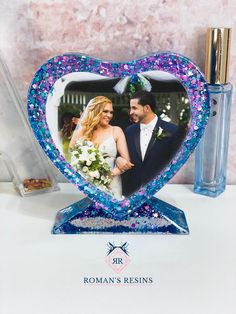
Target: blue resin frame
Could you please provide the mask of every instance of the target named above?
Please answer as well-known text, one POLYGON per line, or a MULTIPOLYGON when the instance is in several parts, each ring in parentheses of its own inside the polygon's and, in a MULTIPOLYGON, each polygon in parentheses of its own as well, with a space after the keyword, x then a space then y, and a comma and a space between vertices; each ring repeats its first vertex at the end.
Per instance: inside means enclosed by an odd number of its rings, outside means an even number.
POLYGON ((30 124, 39 143, 47 155, 64 176, 89 198, 94 201, 96 207, 102 209, 114 218, 121 219, 129 215, 149 199, 169 181, 184 164, 197 145, 205 129, 210 112, 210 102, 207 84, 203 75, 198 67, 189 59, 179 54, 171 52, 161 52, 132 61, 120 62, 104 61, 76 53, 57 56, 51 59, 41 66, 35 75, 30 86, 28 94, 28 112, 30 124), (177 153, 168 165, 153 180, 129 197, 119 201, 84 179, 65 159, 55 145, 51 136, 46 119, 46 103, 48 94, 53 92, 53 87, 54 83, 65 75, 74 72, 88 72, 102 75, 112 78, 121 78, 144 72, 154 70, 163 71, 175 76, 185 88, 189 98, 191 111, 190 121, 191 123, 185 139, 177 153))

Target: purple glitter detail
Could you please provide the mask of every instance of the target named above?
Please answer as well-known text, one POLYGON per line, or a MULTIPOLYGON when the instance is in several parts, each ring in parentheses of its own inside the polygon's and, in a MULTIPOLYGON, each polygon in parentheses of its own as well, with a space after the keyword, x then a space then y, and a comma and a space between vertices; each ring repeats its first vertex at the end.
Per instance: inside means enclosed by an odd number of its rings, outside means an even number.
POLYGON ((28 112, 30 124, 39 143, 47 155, 66 178, 98 205, 115 218, 125 217, 149 199, 169 181, 183 165, 197 145, 204 131, 210 112, 210 105, 207 84, 203 75, 199 69, 192 61, 185 57, 176 53, 167 52, 163 52, 141 58, 141 59, 125 62, 110 62, 101 60, 78 54, 68 54, 54 57, 40 67, 33 79, 28 94, 28 112), (120 201, 115 199, 95 186, 85 180, 65 159, 60 153, 52 140, 46 119, 46 103, 48 95, 53 91, 53 86, 57 80, 61 79, 64 75, 75 72, 88 72, 107 76, 111 78, 124 77, 151 70, 157 70, 167 72, 174 75, 185 88, 191 103, 191 115, 190 119, 191 123, 186 137, 179 150, 172 160, 161 173, 145 186, 125 200, 120 201))

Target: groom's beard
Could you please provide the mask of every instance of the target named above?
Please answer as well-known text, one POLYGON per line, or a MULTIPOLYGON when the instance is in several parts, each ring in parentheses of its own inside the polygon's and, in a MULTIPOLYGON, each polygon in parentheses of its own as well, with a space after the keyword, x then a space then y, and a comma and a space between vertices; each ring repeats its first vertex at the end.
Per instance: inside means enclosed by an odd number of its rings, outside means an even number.
POLYGON ((146 116, 142 116, 132 115, 131 117, 131 121, 134 123, 142 123, 142 122, 145 117, 146 116))
POLYGON ((134 123, 138 123, 139 122, 138 118, 135 118, 131 116, 130 119, 131 122, 134 123))
POLYGON ((139 111, 139 114, 135 113, 131 114, 130 116, 132 120, 132 122, 137 123, 142 123, 142 122, 146 117, 146 113, 144 112, 144 108, 142 108, 142 111, 139 111))

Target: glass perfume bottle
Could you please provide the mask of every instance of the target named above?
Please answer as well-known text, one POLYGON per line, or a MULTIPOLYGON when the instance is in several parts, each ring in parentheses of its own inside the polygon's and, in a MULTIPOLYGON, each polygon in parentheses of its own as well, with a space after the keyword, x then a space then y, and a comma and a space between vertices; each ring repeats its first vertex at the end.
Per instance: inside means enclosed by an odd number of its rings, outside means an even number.
POLYGON ((204 135, 199 144, 196 150, 195 159, 195 167, 194 190, 195 193, 201 194, 212 197, 216 197, 224 191, 226 186, 226 178, 228 151, 229 136, 232 86, 228 81, 229 56, 231 33, 231 29, 227 28, 209 28, 207 34, 205 73, 211 100, 211 114, 204 135))

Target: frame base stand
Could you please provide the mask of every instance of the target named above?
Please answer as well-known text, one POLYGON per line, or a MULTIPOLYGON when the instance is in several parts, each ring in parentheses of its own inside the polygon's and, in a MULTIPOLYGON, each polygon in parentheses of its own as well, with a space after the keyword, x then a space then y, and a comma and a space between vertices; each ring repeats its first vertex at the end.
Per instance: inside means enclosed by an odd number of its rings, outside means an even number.
POLYGON ((87 198, 85 198, 59 211, 56 217, 55 223, 52 230, 52 234, 70 234, 93 233, 127 233, 170 234, 189 234, 189 231, 184 212, 181 210, 155 197, 153 197, 124 219, 120 220, 113 217, 100 208, 95 207, 94 202, 87 198))

